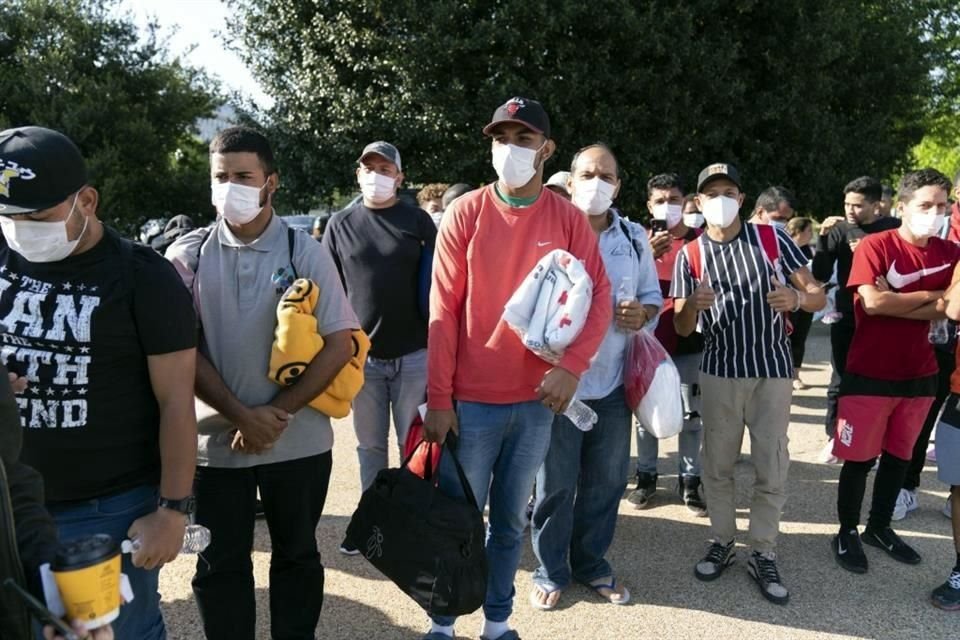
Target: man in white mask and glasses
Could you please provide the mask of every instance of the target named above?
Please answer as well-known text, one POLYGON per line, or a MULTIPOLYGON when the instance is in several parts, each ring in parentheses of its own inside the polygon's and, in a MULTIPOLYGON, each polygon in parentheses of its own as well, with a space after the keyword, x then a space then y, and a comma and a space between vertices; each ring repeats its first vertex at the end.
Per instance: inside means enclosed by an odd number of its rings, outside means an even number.
POLYGON ((707 166, 698 176, 697 201, 707 223, 706 231, 678 254, 670 294, 675 300, 674 324, 678 334, 686 337, 699 328, 705 343, 700 370, 701 412, 703 428, 702 477, 713 537, 708 553, 695 567, 695 576, 702 581, 716 580, 735 559, 736 516, 734 470, 741 449, 744 425, 750 430, 751 456, 756 472, 750 515, 749 537, 752 549, 747 568, 765 598, 776 604, 786 604, 790 596, 776 566, 776 545, 781 514, 786 499, 785 486, 789 462, 787 430, 789 425, 793 372, 786 312, 802 309, 812 312, 824 307, 825 297, 807 269, 807 259, 785 231, 770 225, 742 224, 738 214, 744 199, 738 170, 727 162, 707 166))
POLYGON ((329 417, 307 405, 327 387, 353 354, 350 332, 359 326, 344 294, 335 265, 327 249, 305 234, 291 230, 273 211, 272 201, 280 182, 270 144, 260 132, 246 127, 231 127, 219 133, 210 144, 211 191, 219 218, 213 226, 192 232, 176 241, 166 252, 195 298, 202 334, 197 359, 196 394, 206 415, 201 419, 196 478, 197 522, 211 529, 212 542, 199 560, 192 584, 206 637, 254 640, 257 633, 252 553, 256 499, 259 490, 272 541, 270 584, 271 632, 273 637, 313 638, 323 601, 324 572, 314 535, 325 501, 331 469, 333 436, 329 417), (280 298, 297 277, 309 279, 320 289, 319 301, 313 311, 324 346, 304 370, 280 387, 267 376, 280 298))
POLYGON ((106 532, 116 541, 139 538, 140 550, 122 558, 122 570, 130 579, 135 597, 112 624, 118 638, 166 638, 159 606, 158 567, 175 559, 182 545, 186 518, 192 512, 196 438, 193 396, 196 321, 190 301, 171 266, 149 247, 134 245, 98 220, 99 194, 88 182, 87 168, 78 148, 62 133, 39 127, 24 127, 0 132, 0 323, 2 327, 2 357, 10 372, 26 378, 27 388, 16 398, 24 428, 22 460, 43 475, 47 507, 56 522, 60 539, 73 539, 106 532))
MULTIPOLYGON (((362 193, 362 201, 333 217, 324 236, 324 244, 329 250, 337 266, 349 300, 372 344, 366 364, 364 386, 353 402, 353 425, 356 436, 362 492, 372 485, 378 472, 387 467, 391 410, 398 444, 401 452, 418 407, 426 401, 427 319, 419 304, 418 284, 421 268, 427 268, 432 259, 436 238, 436 226, 427 212, 398 198, 397 191, 404 177, 400 152, 389 142, 378 141, 367 145, 359 157, 356 174, 362 193)), ((339 549, 344 555, 358 555, 359 551, 344 540, 339 549)))
MULTIPOLYGON (((489 529, 486 545, 489 573, 480 637, 486 640, 516 640, 520 636, 507 624, 513 608, 514 578, 520 561, 527 506, 536 474, 549 448, 554 416, 565 411, 606 332, 612 316, 611 292, 594 233, 582 211, 543 186, 544 163, 555 152, 548 116, 539 102, 516 96, 498 108, 483 132, 491 138, 492 163, 499 180, 454 200, 438 234, 430 303, 428 410, 424 426, 427 439, 438 442, 457 434, 456 451, 481 510, 490 496, 489 529), (583 329, 555 366, 533 355, 502 319, 504 306, 542 257, 559 248, 581 260, 593 283, 592 303, 583 329)), ((440 466, 440 487, 449 494, 463 495, 450 455, 443 455, 440 466)), ((454 636, 454 618, 434 617, 428 640, 449 640, 454 636)))

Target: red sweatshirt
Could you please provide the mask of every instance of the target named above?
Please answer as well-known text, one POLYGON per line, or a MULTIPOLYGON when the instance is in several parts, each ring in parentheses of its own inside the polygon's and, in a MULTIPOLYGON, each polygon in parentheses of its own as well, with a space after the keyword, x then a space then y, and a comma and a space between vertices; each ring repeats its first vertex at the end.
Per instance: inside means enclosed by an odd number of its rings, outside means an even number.
POLYGON ((598 241, 584 214, 567 201, 545 188, 533 206, 513 209, 499 199, 492 184, 457 199, 454 209, 444 217, 437 240, 431 293, 428 347, 428 408, 435 410, 451 410, 453 399, 494 404, 513 404, 537 399, 536 389, 551 366, 527 350, 513 331, 501 319, 505 304, 542 257, 554 249, 565 249, 582 261, 594 284, 591 308, 583 331, 565 353, 559 365, 579 378, 588 368, 612 319, 611 292, 598 247, 598 241))

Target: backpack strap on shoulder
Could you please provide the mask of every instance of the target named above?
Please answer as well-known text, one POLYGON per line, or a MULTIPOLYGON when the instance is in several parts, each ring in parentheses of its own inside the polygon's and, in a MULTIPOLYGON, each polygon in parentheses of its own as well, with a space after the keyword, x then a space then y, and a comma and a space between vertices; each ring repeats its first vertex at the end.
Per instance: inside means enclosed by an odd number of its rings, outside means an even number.
POLYGON ((287 229, 288 249, 289 261, 295 280, 300 278, 299 277, 294 261, 296 234, 297 233, 295 229, 288 226, 287 229))
POLYGON ((636 239, 631 233, 629 227, 622 217, 618 217, 619 226, 623 234, 627 237, 638 260, 639 260, 642 254, 642 247, 636 239))

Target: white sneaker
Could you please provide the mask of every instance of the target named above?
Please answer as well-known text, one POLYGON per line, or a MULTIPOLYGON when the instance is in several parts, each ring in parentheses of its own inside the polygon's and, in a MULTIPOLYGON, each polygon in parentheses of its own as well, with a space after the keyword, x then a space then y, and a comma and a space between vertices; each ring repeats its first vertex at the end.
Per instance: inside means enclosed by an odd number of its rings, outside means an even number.
POLYGON ((819 462, 826 464, 840 464, 840 459, 833 455, 832 451, 834 442, 831 438, 819 454, 819 462))
POLYGON ((927 461, 934 463, 936 463, 936 446, 932 442, 926 451, 925 456, 927 461))
POLYGON ((951 499, 952 498, 948 497, 942 510, 943 515, 949 519, 952 519, 952 504, 951 499))
POLYGON ((898 496, 892 516, 892 520, 897 521, 904 519, 908 513, 918 508, 917 492, 904 489, 901 489, 898 496))

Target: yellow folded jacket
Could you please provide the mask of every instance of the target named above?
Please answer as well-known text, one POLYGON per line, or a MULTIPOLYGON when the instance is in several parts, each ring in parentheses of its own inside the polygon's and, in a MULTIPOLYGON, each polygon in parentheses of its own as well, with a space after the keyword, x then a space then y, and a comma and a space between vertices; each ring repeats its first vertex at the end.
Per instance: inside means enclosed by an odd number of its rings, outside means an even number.
MULTIPOLYGON (((282 296, 277 311, 277 326, 270 359, 268 378, 281 386, 287 386, 296 382, 316 355, 323 349, 324 341, 318 330, 318 325, 314 313, 320 294, 318 286, 312 280, 300 278, 282 296)), ((352 357, 323 393, 309 403, 311 407, 331 417, 340 418, 347 416, 353 399, 364 384, 364 366, 370 346, 370 340, 362 330, 354 330, 352 334, 354 353, 352 357)))

